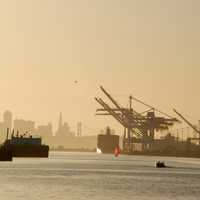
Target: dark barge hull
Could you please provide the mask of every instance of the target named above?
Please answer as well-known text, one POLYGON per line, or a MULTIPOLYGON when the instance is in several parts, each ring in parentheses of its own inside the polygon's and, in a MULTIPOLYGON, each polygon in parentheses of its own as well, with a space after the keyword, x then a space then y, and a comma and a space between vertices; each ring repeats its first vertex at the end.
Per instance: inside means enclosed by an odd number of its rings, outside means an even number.
POLYGON ((38 146, 36 145, 34 146, 33 144, 32 146, 28 145, 11 145, 7 146, 8 149, 12 151, 13 158, 14 157, 48 157, 49 153, 49 146, 45 145, 38 146))
POLYGON ((0 149, 0 161, 12 161, 13 155, 11 150, 4 149, 0 149))

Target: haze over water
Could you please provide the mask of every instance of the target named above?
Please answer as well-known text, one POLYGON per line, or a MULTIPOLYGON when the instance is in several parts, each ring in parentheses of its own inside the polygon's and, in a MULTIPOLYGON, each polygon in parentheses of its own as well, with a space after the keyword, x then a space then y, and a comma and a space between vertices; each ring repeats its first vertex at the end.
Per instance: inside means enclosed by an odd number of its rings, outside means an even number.
POLYGON ((158 200, 162 199, 167 200, 191 200, 199 198, 200 184, 199 185, 200 175, 200 160, 192 158, 180 158, 170 157, 162 158, 158 157, 136 156, 132 156, 120 155, 117 159, 112 155, 107 155, 92 153, 50 152, 50 159, 33 159, 15 158, 13 162, 0 162, 0 199, 7 200, 23 200, 27 199, 32 200, 81 200, 109 200, 113 199, 120 200, 132 199, 137 200, 158 200), (164 159, 166 163, 170 168, 159 169, 154 167, 155 161, 164 159))
MULTIPOLYGON (((145 0, 61 0, 57 1, 53 0, 10 0, 8 1, 0 1, 0 21, 1 25, 0 50, 1 57, 0 62, 0 82, 1 96, 0 113, 9 108, 16 118, 31 119, 40 124, 45 124, 51 121, 57 128, 58 114, 61 110, 65 119, 75 129, 78 121, 82 121, 85 134, 94 134, 107 124, 117 127, 119 123, 103 118, 98 119, 94 115, 97 105, 93 98, 99 94, 98 87, 102 84, 116 99, 121 105, 128 105, 128 95, 131 94, 168 113, 174 114, 171 108, 175 107, 188 117, 195 124, 199 118, 198 106, 200 99, 199 86, 200 62, 199 58, 200 42, 199 38, 200 32, 200 14, 199 10, 200 0, 153 0, 149 1, 145 0)), ((138 110, 138 104, 133 107, 138 110)))

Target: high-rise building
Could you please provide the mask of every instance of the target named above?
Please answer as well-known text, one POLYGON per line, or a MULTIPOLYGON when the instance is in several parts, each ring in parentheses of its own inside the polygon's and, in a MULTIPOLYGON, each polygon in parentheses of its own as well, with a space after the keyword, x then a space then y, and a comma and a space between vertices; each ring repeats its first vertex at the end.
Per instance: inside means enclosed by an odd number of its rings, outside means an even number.
POLYGON ((14 122, 14 128, 17 132, 18 130, 20 134, 31 133, 33 133, 35 130, 35 123, 34 121, 19 119, 15 119, 14 122))
POLYGON ((74 133, 70 131, 70 128, 67 122, 64 122, 63 124, 62 114, 60 111, 58 126, 58 128, 55 135, 57 136, 55 137, 67 137, 65 136, 69 137, 73 137, 74 135, 74 133))
POLYGON ((3 115, 3 119, 4 129, 5 129, 9 128, 10 132, 12 128, 12 113, 8 110, 4 112, 3 115))
POLYGON ((83 123, 79 122, 77 124, 77 136, 82 136, 82 124, 83 123))
POLYGON ((63 125, 62 118, 62 113, 60 111, 59 121, 58 130, 61 130, 63 125))
POLYGON ((43 137, 52 137, 53 136, 52 129, 52 125, 53 124, 49 123, 46 125, 39 125, 36 130, 36 133, 43 137))

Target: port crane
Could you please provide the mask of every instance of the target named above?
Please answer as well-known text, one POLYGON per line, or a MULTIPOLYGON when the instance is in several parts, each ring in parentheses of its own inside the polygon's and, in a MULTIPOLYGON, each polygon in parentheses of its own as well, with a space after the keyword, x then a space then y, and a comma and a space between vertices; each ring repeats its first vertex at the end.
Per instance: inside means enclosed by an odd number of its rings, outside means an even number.
POLYGON ((199 144, 200 143, 200 130, 199 130, 191 123, 181 114, 175 109, 172 110, 186 123, 196 132, 199 136, 198 138, 187 138, 190 140, 198 140, 199 144))
POLYGON ((159 130, 168 129, 168 127, 173 125, 174 123, 178 121, 177 119, 172 117, 165 113, 155 108, 132 96, 129 96, 129 106, 128 108, 121 106, 101 85, 100 88, 101 90, 111 102, 113 107, 100 98, 94 98, 102 108, 96 109, 96 115, 109 115, 113 117, 124 127, 123 146, 124 151, 130 152, 133 151, 133 143, 137 141, 142 143, 144 150, 153 143, 154 139, 154 134, 155 130, 159 130), (132 108, 132 101, 134 100, 148 107, 147 111, 140 113, 132 108), (155 112, 159 112, 167 117, 159 117, 155 116, 155 112))

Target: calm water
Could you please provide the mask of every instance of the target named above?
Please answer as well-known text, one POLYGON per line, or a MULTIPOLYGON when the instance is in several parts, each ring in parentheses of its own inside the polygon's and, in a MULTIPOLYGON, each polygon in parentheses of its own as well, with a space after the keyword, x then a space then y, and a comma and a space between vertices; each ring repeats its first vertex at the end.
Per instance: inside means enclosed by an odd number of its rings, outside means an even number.
POLYGON ((122 155, 116 159, 113 155, 107 155, 92 153, 76 153, 50 152, 50 159, 33 159, 17 158, 12 162, 0 162, 0 200, 45 200, 49 199, 54 200, 112 200, 125 200, 129 199, 142 200, 169 200, 178 199, 183 200, 200 199, 200 159, 174 158, 166 158, 139 156, 126 156, 122 155), (155 160, 164 160, 171 168, 158 169, 154 167, 155 160))

